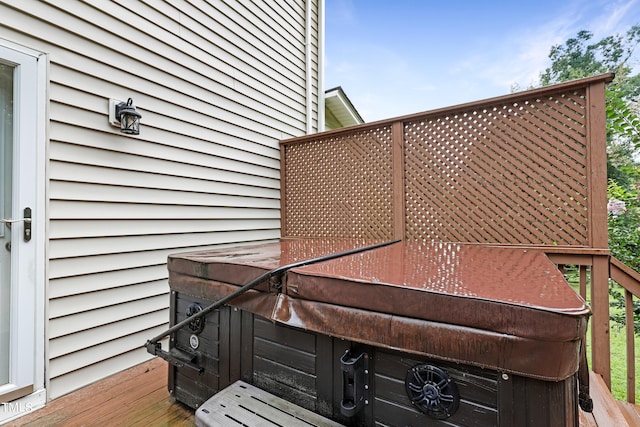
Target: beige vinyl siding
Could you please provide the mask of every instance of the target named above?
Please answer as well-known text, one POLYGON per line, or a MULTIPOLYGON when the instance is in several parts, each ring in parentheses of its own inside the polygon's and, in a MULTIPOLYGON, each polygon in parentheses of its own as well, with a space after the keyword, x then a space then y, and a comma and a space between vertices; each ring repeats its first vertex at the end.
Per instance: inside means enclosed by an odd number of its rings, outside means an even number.
POLYGON ((52 1, 17 0, 0 2, 0 36, 48 54, 49 61, 48 232, 48 392, 52 399, 148 358, 142 347, 146 340, 162 331, 169 320, 166 257, 171 253, 239 243, 273 240, 279 237, 279 140, 304 134, 309 119, 317 127, 318 85, 317 2, 313 1, 312 77, 313 113, 307 118, 306 95, 305 0, 233 1, 176 0, 52 1), (126 138, 107 122, 108 100, 132 98, 142 116, 141 135, 126 138))
MULTIPOLYGON (((324 97, 324 88, 320 88, 320 83, 318 78, 320 71, 320 44, 319 39, 320 35, 319 18, 317 14, 313 14, 310 18, 312 31, 311 30, 310 50, 311 72, 314 77, 310 81, 312 89, 311 92, 312 93, 311 100, 313 113, 310 119, 312 124, 311 128, 316 132, 323 129, 319 129, 319 118, 318 114, 320 102, 320 99, 324 97)), ((318 5, 318 1, 312 1, 311 10, 317 10, 318 5)), ((324 101, 322 101, 322 105, 324 105, 324 101)))

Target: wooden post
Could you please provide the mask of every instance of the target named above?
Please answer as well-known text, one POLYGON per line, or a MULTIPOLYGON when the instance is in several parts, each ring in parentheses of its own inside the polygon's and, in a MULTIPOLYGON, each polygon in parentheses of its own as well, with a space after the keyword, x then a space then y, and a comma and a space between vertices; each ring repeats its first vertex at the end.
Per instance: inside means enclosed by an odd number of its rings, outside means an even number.
POLYGON ((404 185, 404 123, 401 121, 397 121, 392 124, 393 166, 393 172, 392 176, 393 184, 393 199, 392 203, 393 209, 393 238, 405 240, 405 208, 404 185))
POLYGON ((605 383, 610 390, 611 386, 610 359, 610 332, 608 280, 609 276, 609 256, 595 255, 593 261, 591 280, 591 301, 592 309, 591 334, 592 340, 591 344, 592 358, 592 370, 601 375, 605 383))
POLYGON ((636 400, 635 391, 635 381, 636 377, 635 372, 635 337, 633 299, 633 295, 630 291, 625 289, 625 310, 626 332, 626 349, 627 385, 627 402, 635 404, 636 400))
MULTIPOLYGON (((608 248, 607 199, 606 139, 605 81, 600 81, 587 86, 586 98, 588 183, 590 191, 589 196, 589 239, 591 248, 608 248)), ((610 330, 608 289, 609 267, 609 255, 599 255, 594 257, 592 269, 591 300, 593 314, 592 323, 592 370, 601 375, 607 386, 611 389, 610 356, 610 330)))
POLYGON ((589 227, 590 247, 608 249, 607 185, 606 122, 605 97, 605 82, 598 82, 587 87, 587 141, 588 183, 590 191, 589 198, 589 227))
POLYGON ((587 297, 587 267, 583 265, 580 265, 579 270, 579 284, 580 294, 586 301, 587 297))

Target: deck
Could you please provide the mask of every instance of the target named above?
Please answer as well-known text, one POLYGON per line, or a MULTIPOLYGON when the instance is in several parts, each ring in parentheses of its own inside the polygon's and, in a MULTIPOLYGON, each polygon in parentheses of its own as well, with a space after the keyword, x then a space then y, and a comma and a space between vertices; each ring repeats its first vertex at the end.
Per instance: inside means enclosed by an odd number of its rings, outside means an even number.
MULTIPOLYGON (((50 427, 63 426, 67 427, 100 425, 123 426, 195 426, 194 411, 179 403, 173 402, 167 390, 167 371, 166 362, 157 358, 98 382, 51 402, 43 408, 7 424, 7 426, 45 426, 50 427)), ((591 373, 591 394, 594 401, 594 411, 591 415, 580 411, 580 427, 631 426, 640 426, 640 407, 622 403, 613 400, 602 380, 597 374, 591 373)))
POLYGON ((180 427, 195 426, 194 411, 182 404, 173 402, 167 390, 167 363, 160 358, 156 358, 52 401, 45 407, 7 424, 9 426, 21 426, 46 427, 63 426, 67 427, 100 425, 105 426, 173 426, 180 427))

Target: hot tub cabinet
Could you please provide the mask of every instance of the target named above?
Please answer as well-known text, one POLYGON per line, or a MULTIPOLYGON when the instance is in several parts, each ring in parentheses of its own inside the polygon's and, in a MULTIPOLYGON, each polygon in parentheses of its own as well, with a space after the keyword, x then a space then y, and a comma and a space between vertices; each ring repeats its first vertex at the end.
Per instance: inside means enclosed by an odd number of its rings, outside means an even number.
MULTIPOLYGON (((439 425, 474 426, 578 426, 577 373, 589 309, 544 254, 536 250, 447 243, 401 243, 288 270, 171 335, 170 354, 188 363, 180 367, 170 366, 169 388, 174 398, 194 408, 239 379, 344 425, 416 426, 439 425)), ((169 259, 172 325, 238 289, 241 285, 273 268, 363 245, 357 241, 285 240, 275 243, 172 255, 169 259)))

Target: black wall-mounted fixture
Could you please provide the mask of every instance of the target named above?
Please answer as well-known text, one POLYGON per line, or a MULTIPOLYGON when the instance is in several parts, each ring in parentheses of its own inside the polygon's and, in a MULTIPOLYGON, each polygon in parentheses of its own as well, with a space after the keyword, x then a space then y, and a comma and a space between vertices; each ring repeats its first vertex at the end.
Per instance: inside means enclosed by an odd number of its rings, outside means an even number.
POLYGON ((134 104, 132 98, 129 98, 126 102, 110 99, 109 108, 109 120, 112 125, 120 127, 120 131, 123 133, 133 135, 138 135, 140 130, 140 124, 141 114, 137 112, 134 104))

